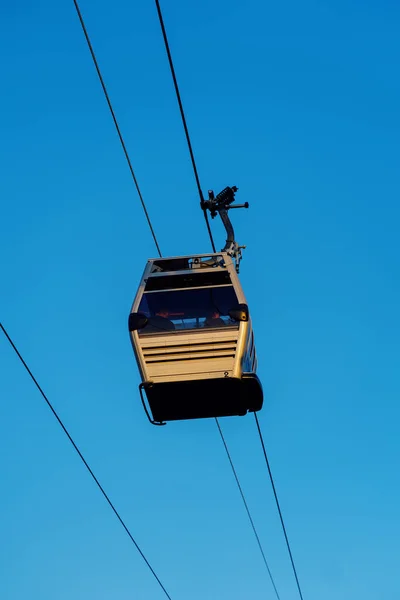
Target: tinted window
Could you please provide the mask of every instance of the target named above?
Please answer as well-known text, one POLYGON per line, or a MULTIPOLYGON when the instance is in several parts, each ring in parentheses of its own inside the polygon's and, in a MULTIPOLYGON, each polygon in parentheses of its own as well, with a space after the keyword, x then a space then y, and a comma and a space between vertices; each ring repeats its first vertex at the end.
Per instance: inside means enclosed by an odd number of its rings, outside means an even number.
POLYGON ((149 318, 149 324, 139 334, 143 334, 174 330, 182 330, 198 328, 209 328, 230 326, 238 328, 238 324, 230 319, 228 312, 237 302, 236 295, 232 286, 202 289, 192 289, 166 292, 144 293, 138 311, 146 314, 149 318))

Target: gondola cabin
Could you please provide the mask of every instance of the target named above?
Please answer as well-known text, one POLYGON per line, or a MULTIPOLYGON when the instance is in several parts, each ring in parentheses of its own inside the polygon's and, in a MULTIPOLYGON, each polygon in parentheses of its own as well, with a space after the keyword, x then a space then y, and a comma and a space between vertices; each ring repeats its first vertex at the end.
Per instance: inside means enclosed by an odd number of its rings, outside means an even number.
POLYGON ((252 326, 245 298, 231 258, 226 252, 217 254, 153 259, 148 260, 129 318, 130 337, 142 379, 140 389, 144 407, 151 421, 160 424, 166 421, 240 415, 261 409, 263 402, 262 386, 256 374, 257 363, 252 326), (149 416, 143 395, 144 389, 152 417, 149 416))

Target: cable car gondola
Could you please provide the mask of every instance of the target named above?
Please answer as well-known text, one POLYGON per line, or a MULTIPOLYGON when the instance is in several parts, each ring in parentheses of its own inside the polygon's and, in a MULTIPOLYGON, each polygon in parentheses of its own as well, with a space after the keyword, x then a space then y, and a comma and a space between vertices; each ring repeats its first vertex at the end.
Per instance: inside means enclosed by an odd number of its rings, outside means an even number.
MULTIPOLYGON (((262 386, 256 374, 257 362, 252 324, 246 300, 237 274, 240 257, 240 250, 233 238, 233 228, 228 229, 228 242, 220 253, 148 259, 129 317, 129 331, 142 381, 139 387, 143 404, 150 421, 155 424, 163 424, 167 421, 239 415, 260 410, 263 403, 262 386), (143 394, 144 389, 152 417, 148 411, 143 394)), ((227 188, 215 198, 211 192, 208 204, 212 217, 219 212, 226 226, 227 214, 237 188, 227 188)))

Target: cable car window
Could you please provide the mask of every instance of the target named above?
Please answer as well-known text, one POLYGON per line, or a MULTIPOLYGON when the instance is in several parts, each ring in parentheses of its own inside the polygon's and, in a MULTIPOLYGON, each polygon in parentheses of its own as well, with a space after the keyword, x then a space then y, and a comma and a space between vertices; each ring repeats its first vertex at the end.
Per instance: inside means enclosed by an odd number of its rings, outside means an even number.
POLYGON ((174 291, 163 291, 143 294, 138 311, 146 314, 150 322, 138 333, 142 335, 153 333, 162 333, 166 331, 200 329, 224 327, 238 328, 239 324, 229 317, 229 310, 238 302, 233 286, 225 286, 213 288, 193 289, 174 291))
POLYGON ((147 281, 145 288, 146 291, 159 291, 174 288, 186 288, 208 286, 214 286, 231 284, 230 276, 228 271, 220 270, 221 271, 202 272, 200 271, 194 274, 178 275, 170 275, 150 276, 147 281))
POLYGON ((215 255, 217 256, 185 257, 181 257, 161 259, 154 260, 153 267, 154 267, 153 271, 166 272, 181 271, 186 270, 219 267, 226 266, 222 255, 215 255))

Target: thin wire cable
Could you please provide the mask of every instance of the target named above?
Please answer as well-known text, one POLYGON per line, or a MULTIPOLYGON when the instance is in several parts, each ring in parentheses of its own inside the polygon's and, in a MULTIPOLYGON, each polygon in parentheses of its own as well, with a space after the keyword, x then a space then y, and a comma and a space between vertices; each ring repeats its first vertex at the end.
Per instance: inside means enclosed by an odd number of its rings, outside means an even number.
MULTIPOLYGON (((196 183, 205 220, 213 251, 215 253, 216 249, 206 209, 204 205, 204 199, 187 124, 173 62, 159 0, 155 0, 156 7, 175 90, 189 151, 196 183)), ((73 0, 76 11, 90 52, 115 126, 133 179, 160 258, 162 255, 149 215, 140 190, 127 149, 106 87, 77 0, 73 0)), ((159 584, 169 599, 170 597, 159 579, 132 536, 79 450, 31 372, 1 323, 0 324, 2 329, 39 390, 57 419, 104 496, 159 584)), ((262 556, 277 597, 280 600, 278 592, 269 567, 246 500, 218 420, 215 420, 224 446, 240 493, 262 556)), ((303 600, 282 517, 271 474, 270 474, 275 496, 291 559, 300 595, 303 600)), ((269 467, 267 457, 264 449, 265 456, 269 467)))
POLYGON ((141 203, 159 255, 161 258, 161 253, 155 233, 140 189, 133 168, 126 145, 123 138, 111 101, 94 51, 90 40, 80 8, 77 0, 73 0, 74 5, 88 46, 95 67, 108 105, 118 136, 132 177, 141 203))
MULTIPOLYGON (((161 28, 165 47, 178 103, 189 151, 197 187, 200 199, 200 203, 204 216, 212 247, 214 253, 217 252, 209 222, 207 211, 204 205, 204 198, 201 186, 196 163, 189 133, 180 93, 174 66, 159 0, 155 0, 156 7, 161 28)), ((249 509, 232 460, 225 440, 217 418, 215 420, 229 460, 236 482, 244 504, 247 513, 267 570, 278 599, 279 600, 279 595, 269 567, 258 535, 249 509)))
POLYGON ((214 254, 216 250, 208 218, 207 210, 204 206, 204 198, 201 186, 196 163, 190 137, 187 124, 182 102, 176 75, 168 40, 165 27, 159 0, 155 0, 156 7, 162 32, 165 47, 176 94, 187 142, 192 165, 200 199, 200 204, 203 212, 214 254))
POLYGON ((283 531, 293 570, 299 593, 301 600, 303 600, 303 597, 295 565, 290 545, 279 502, 269 462, 258 418, 256 412, 254 412, 254 415, 262 447, 271 483, 280 519, 283 531))
POLYGON ((149 569, 168 599, 172 600, 156 573, 132 535, 102 486, 90 467, 76 444, 41 387, 29 368, 27 364, 18 350, 2 323, 0 323, 0 327, 23 365, 37 388, 60 425, 91 476, 117 518, 149 569))
POLYGON ((241 496, 249 519, 252 528, 256 539, 265 565, 267 570, 276 595, 277 599, 280 600, 280 597, 276 586, 270 569, 261 544, 257 531, 252 517, 243 491, 235 468, 229 451, 222 431, 219 423, 218 418, 214 418, 216 423, 229 461, 241 496))

